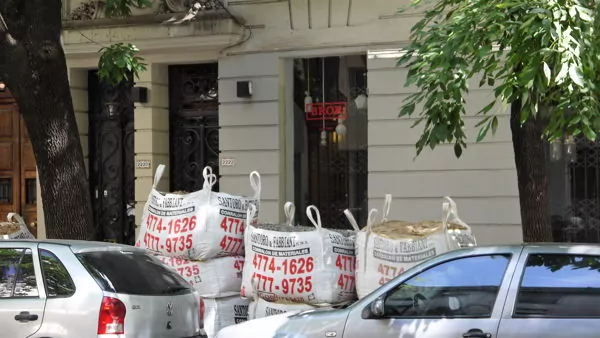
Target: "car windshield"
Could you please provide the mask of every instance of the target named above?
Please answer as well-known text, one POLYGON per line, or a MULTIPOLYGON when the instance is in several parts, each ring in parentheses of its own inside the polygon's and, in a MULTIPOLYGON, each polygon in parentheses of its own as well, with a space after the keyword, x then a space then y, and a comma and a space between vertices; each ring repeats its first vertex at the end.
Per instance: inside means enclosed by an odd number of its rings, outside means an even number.
POLYGON ((100 251, 81 253, 76 255, 80 261, 104 291, 132 295, 169 295, 190 293, 194 290, 184 279, 166 267, 157 259, 141 252, 119 251, 100 251))

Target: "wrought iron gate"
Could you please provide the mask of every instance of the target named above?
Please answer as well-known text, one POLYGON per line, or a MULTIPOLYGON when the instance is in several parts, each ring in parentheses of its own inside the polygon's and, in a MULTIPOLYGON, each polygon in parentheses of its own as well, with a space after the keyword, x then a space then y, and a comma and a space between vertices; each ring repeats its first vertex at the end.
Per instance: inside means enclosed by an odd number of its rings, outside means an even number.
POLYGON ((123 83, 116 87, 112 87, 100 83, 96 71, 90 71, 88 76, 89 124, 89 167, 90 185, 94 210, 95 223, 98 230, 95 234, 95 239, 130 244, 134 244, 135 226, 132 212, 134 205, 135 198, 134 187, 135 182, 134 161, 134 106, 130 96, 132 83, 123 83))
POLYGON ((600 141, 588 141, 583 137, 578 137, 564 143, 554 143, 549 146, 549 190, 551 218, 553 229, 554 241, 562 242, 600 243, 600 141))
MULTIPOLYGON (((202 188, 203 182, 202 172, 204 167, 210 166, 215 174, 219 177, 219 131, 218 108, 218 63, 178 66, 169 66, 170 111, 170 186, 172 191, 195 191, 202 188)), ((218 191, 218 180, 213 190, 218 191)))

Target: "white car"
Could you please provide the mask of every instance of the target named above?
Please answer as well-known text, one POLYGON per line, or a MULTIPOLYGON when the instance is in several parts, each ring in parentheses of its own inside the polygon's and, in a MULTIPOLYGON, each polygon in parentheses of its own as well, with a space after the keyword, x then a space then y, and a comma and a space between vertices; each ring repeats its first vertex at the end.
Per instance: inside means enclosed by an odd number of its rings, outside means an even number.
POLYGON ((186 281, 143 250, 130 246, 100 242, 47 240, 0 240, 0 336, 10 338, 110 338, 145 338, 149 337, 172 338, 207 338, 202 328, 203 312, 199 295, 186 281))
POLYGON ((218 333, 217 338, 458 338, 510 338, 533 337, 556 338, 574 337, 581 338, 598 338, 600 334, 600 245, 528 244, 522 245, 466 248, 442 254, 414 267, 347 308, 338 310, 312 310, 296 313, 290 313, 254 320, 224 328, 218 333))

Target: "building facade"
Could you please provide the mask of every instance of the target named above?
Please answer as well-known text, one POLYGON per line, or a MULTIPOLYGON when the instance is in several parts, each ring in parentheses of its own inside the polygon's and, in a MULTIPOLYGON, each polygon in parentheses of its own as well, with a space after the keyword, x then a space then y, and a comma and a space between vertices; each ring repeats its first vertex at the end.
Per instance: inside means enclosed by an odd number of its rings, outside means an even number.
MULTIPOLYGON (((507 113, 500 110, 501 120, 497 135, 475 145, 477 117, 469 116, 465 119, 471 143, 461 159, 454 158, 452 147, 443 145, 416 158, 414 145, 422 130, 410 127, 414 121, 397 117, 402 101, 415 88, 403 86, 407 71, 394 65, 399 51, 408 40, 410 29, 420 16, 419 11, 397 12, 409 0, 230 0, 225 3, 208 1, 214 7, 202 9, 193 22, 181 22, 184 1, 157 0, 152 10, 140 10, 127 20, 102 19, 102 1, 81 4, 74 0, 65 7, 68 19, 63 36, 75 109, 84 151, 94 177, 92 189, 100 199, 107 196, 105 185, 116 180, 101 168, 112 146, 96 117, 106 111, 94 79, 99 47, 117 42, 129 42, 138 46, 149 67, 134 86, 147 88, 148 99, 137 98, 132 115, 121 120, 120 163, 127 168, 118 177, 127 204, 134 206, 137 225, 152 182, 155 169, 161 162, 169 168, 159 187, 163 189, 191 191, 201 186, 201 168, 208 164, 220 175, 218 190, 235 194, 251 194, 248 173, 259 170, 262 180, 261 220, 272 222, 282 221, 284 202, 295 201, 301 223, 306 205, 315 204, 320 208, 325 222, 347 226, 342 211, 349 207, 363 223, 369 208, 381 208, 385 193, 394 195, 390 218, 409 220, 440 219, 442 214, 442 196, 449 195, 458 203, 460 218, 472 226, 480 243, 521 242, 521 233, 517 183, 507 113)), ((475 81, 467 101, 469 113, 474 113, 494 98, 490 88, 477 88, 475 81)), ((42 219, 43 208, 38 207, 38 219, 42 219)))

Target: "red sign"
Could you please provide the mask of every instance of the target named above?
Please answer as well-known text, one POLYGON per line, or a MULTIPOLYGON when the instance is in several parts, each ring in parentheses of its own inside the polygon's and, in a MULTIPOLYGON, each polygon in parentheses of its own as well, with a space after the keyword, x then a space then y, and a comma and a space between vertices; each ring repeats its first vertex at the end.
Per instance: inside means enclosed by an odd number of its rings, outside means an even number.
POLYGON ((307 105, 306 114, 306 120, 336 120, 341 118, 345 119, 347 115, 347 106, 346 102, 328 102, 322 103, 318 102, 307 105))

